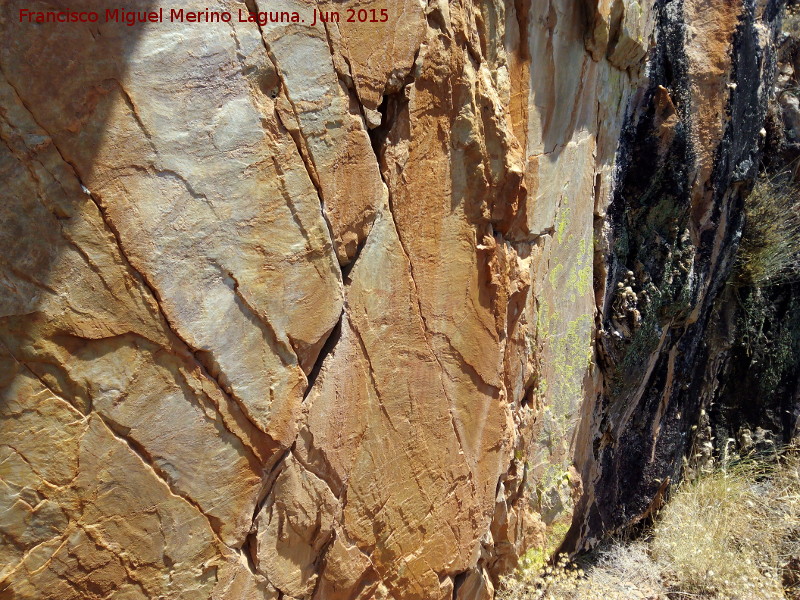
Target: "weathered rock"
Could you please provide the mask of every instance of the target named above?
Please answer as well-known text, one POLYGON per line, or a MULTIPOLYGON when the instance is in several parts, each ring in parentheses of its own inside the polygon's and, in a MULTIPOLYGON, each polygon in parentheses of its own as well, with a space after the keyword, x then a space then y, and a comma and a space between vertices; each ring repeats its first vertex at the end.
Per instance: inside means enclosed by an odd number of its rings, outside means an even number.
MULTIPOLYGON (((756 183, 752 195, 745 200, 745 220, 739 254, 728 288, 717 300, 707 336, 718 386, 698 425, 701 433, 694 445, 697 449, 692 465, 711 459, 726 458, 735 453, 771 453, 800 436, 800 286, 796 264, 792 262, 762 274, 754 280, 751 267, 742 256, 752 256, 755 247, 774 251, 764 241, 782 222, 792 223, 791 205, 796 205, 797 162, 800 137, 800 113, 797 92, 800 43, 796 27, 798 16, 796 2, 789 2, 787 7, 779 43, 775 95, 770 97, 765 128, 758 133, 764 138, 761 180, 756 183), (770 212, 773 217, 757 218, 763 209, 761 198, 769 200, 774 208, 770 212)), ((786 250, 791 258, 794 247, 790 233, 782 237, 779 250, 786 250)))
POLYGON ((704 433, 704 416, 717 394, 723 362, 717 339, 722 328, 715 307, 731 272, 742 225, 742 203, 757 169, 763 122, 773 78, 779 3, 710 5, 692 0, 655 3, 657 45, 651 56, 649 85, 636 99, 622 140, 618 174, 602 235, 602 268, 595 274, 599 297, 596 398, 584 415, 577 457, 585 492, 578 508, 568 545, 590 542, 648 516, 669 485, 680 480, 684 457, 692 452, 698 433, 704 433))
MULTIPOLYGON (((340 79, 334 65, 337 57, 331 55, 326 28, 296 24, 270 23, 261 28, 266 49, 274 63, 286 95, 277 103, 279 119, 298 141, 299 148, 306 158, 310 175, 315 182, 331 228, 338 258, 342 264, 352 262, 359 246, 364 242, 375 214, 376 207, 382 203, 385 192, 373 154, 360 106, 353 94, 340 79)), ((306 15, 312 14, 316 3, 308 0, 282 0, 269 6, 270 10, 298 11, 306 15)))
MULTIPOLYGON (((0 215, 0 598, 146 598, 485 599, 528 546, 542 543, 546 532, 574 521, 573 543, 640 516, 656 491, 649 476, 678 468, 693 416, 673 425, 691 393, 685 388, 731 253, 737 226, 738 182, 750 177, 770 63, 774 7, 732 2, 707 7, 696 2, 461 0, 224 2, 215 7, 235 15, 230 22, 45 24, 19 23, 18 10, 40 7, 14 0, 3 5, 0 59, 0 167, 6 187, 0 215), (238 22, 244 9, 297 12, 306 22, 238 22), (674 314, 653 316, 641 304, 647 284, 673 287, 660 292, 674 314), (387 22, 347 22, 348 12, 384 10, 387 22), (311 25, 315 9, 343 17, 311 25), (627 388, 616 390, 613 375, 622 364, 627 388), (636 357, 636 334, 654 344, 636 357)), ((140 0, 135 10, 205 8, 140 0)), ((97 9, 86 0, 72 3, 71 10, 97 9)))
POLYGON ((111 593, 126 598, 183 598, 214 597, 218 584, 237 591, 242 598, 265 598, 272 594, 263 578, 251 574, 243 560, 221 542, 202 513, 192 504, 174 494, 149 463, 142 460, 125 439, 119 438, 96 414, 85 416, 46 388, 26 367, 3 354, 3 382, 9 382, 2 406, 2 432, 4 443, 2 453, 3 493, 3 579, 11 584, 1 593, 8 598, 70 598, 105 597, 111 593))

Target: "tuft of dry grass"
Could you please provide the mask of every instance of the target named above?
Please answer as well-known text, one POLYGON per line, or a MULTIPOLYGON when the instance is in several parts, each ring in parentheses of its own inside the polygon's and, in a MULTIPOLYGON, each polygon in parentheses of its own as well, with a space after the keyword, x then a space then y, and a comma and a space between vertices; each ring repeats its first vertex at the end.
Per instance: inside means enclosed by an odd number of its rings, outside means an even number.
POLYGON ((784 599, 783 571, 793 556, 800 556, 796 537, 800 527, 800 483, 797 457, 791 457, 777 467, 750 462, 704 476, 683 486, 663 510, 655 527, 650 545, 652 557, 660 567, 668 588, 701 597, 725 599, 784 599))
POLYGON ((666 592, 660 581, 660 573, 651 559, 644 544, 635 543, 627 545, 615 544, 605 549, 597 556, 593 565, 584 569, 568 560, 567 556, 561 556, 555 565, 532 570, 522 567, 515 576, 504 579, 496 600, 641 600, 663 597, 666 592))
POLYGON ((788 454, 775 464, 748 462, 700 476, 681 485, 660 514, 656 524, 641 541, 630 543, 614 542, 594 556, 592 565, 582 569, 562 556, 555 566, 539 568, 524 564, 515 575, 505 580, 497 597, 501 600, 662 600, 684 598, 727 600, 800 600, 800 453, 788 454))
POLYGON ((773 177, 761 177, 757 180, 751 193, 745 201, 745 224, 737 260, 736 278, 739 283, 758 287, 795 281, 800 277, 800 189, 797 184, 788 180, 786 174, 773 177))

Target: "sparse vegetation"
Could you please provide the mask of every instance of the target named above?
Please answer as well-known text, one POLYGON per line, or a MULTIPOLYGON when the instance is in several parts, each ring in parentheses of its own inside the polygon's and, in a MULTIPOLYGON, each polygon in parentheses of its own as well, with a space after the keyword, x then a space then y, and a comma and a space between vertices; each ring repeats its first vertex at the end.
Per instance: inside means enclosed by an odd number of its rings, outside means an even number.
POLYGON ((800 455, 795 451, 771 463, 747 461, 684 482, 661 512, 654 526, 637 542, 615 542, 574 564, 563 557, 553 566, 536 565, 530 558, 523 560, 518 573, 506 580, 498 598, 505 600, 549 599, 556 600, 610 600, 695 598, 722 600, 800 600, 800 455))
POLYGON ((800 279, 800 187, 783 175, 769 177, 759 177, 752 192, 745 201, 745 225, 737 261, 736 280, 738 284, 760 287, 790 282, 800 279))
POLYGON ((652 559, 659 565, 669 589, 709 598, 734 599, 783 599, 783 571, 793 558, 800 558, 800 479, 798 475, 799 460, 795 456, 774 467, 755 462, 748 462, 701 477, 696 481, 687 483, 664 509, 654 531, 650 544, 652 559))
MULTIPOLYGON (((771 177, 762 176, 756 182, 752 193, 744 202, 746 220, 735 269, 730 279, 732 296, 737 302, 733 356, 739 356, 735 385, 745 385, 746 394, 758 399, 764 409, 753 423, 778 431, 784 427, 784 436, 791 434, 792 424, 770 416, 786 414, 800 362, 800 271, 800 184, 791 180, 789 165, 783 172, 771 177)), ((735 392, 731 391, 723 401, 737 401, 735 392)), ((738 400, 740 408, 746 401, 746 397, 738 400)))
POLYGON ((770 295, 760 288, 753 288, 740 298, 741 308, 737 325, 739 333, 737 344, 743 347, 747 355, 751 360, 751 368, 759 370, 762 394, 767 395, 781 389, 780 385, 783 378, 796 372, 800 353, 800 299, 795 294, 789 298, 783 311, 778 311, 778 304, 774 295, 770 295))
POLYGON ((497 598, 501 600, 625 600, 652 598, 666 598, 655 563, 649 558, 645 545, 638 543, 627 545, 615 544, 596 554, 592 566, 584 568, 562 556, 555 565, 532 568, 525 561, 515 576, 505 579, 497 598))

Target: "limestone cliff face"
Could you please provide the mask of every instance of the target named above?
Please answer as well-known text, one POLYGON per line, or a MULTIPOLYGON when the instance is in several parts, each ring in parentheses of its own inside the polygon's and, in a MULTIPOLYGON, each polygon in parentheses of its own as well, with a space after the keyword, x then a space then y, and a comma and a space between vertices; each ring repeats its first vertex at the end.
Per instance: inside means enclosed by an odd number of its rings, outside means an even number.
MULTIPOLYGON (((752 172, 773 54, 774 3, 744 1, 528 0, 327 0, 216 1, 213 11, 297 11, 307 23, 156 23, 20 24, 19 9, 51 10, 63 4, 9 1, 0 8, 0 166, 4 188, 0 252, 0 598, 251 599, 485 599, 526 548, 574 520, 573 545, 642 515, 660 487, 655 478, 679 469, 710 367, 702 351, 710 307, 734 250, 742 185, 752 172), (387 23, 347 23, 347 9, 387 9, 387 23), (311 25, 314 10, 341 12, 343 21, 311 25), (638 305, 647 289, 652 308, 638 305)), ((130 10, 206 10, 206 5, 139 0, 130 10)), ((84 0, 68 4, 73 11, 109 8, 84 0)))

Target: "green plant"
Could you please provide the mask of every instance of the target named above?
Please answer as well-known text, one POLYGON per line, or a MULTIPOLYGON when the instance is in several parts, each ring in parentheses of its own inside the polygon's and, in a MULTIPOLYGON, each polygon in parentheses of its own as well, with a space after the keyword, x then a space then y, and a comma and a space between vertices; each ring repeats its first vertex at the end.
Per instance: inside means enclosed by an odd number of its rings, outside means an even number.
POLYGON ((791 297, 785 310, 781 313, 777 311, 775 299, 762 288, 751 288, 739 299, 741 308, 736 329, 740 332, 737 343, 742 346, 760 374, 760 387, 763 394, 769 394, 778 389, 782 378, 796 370, 800 356, 800 298, 795 296, 791 297))

